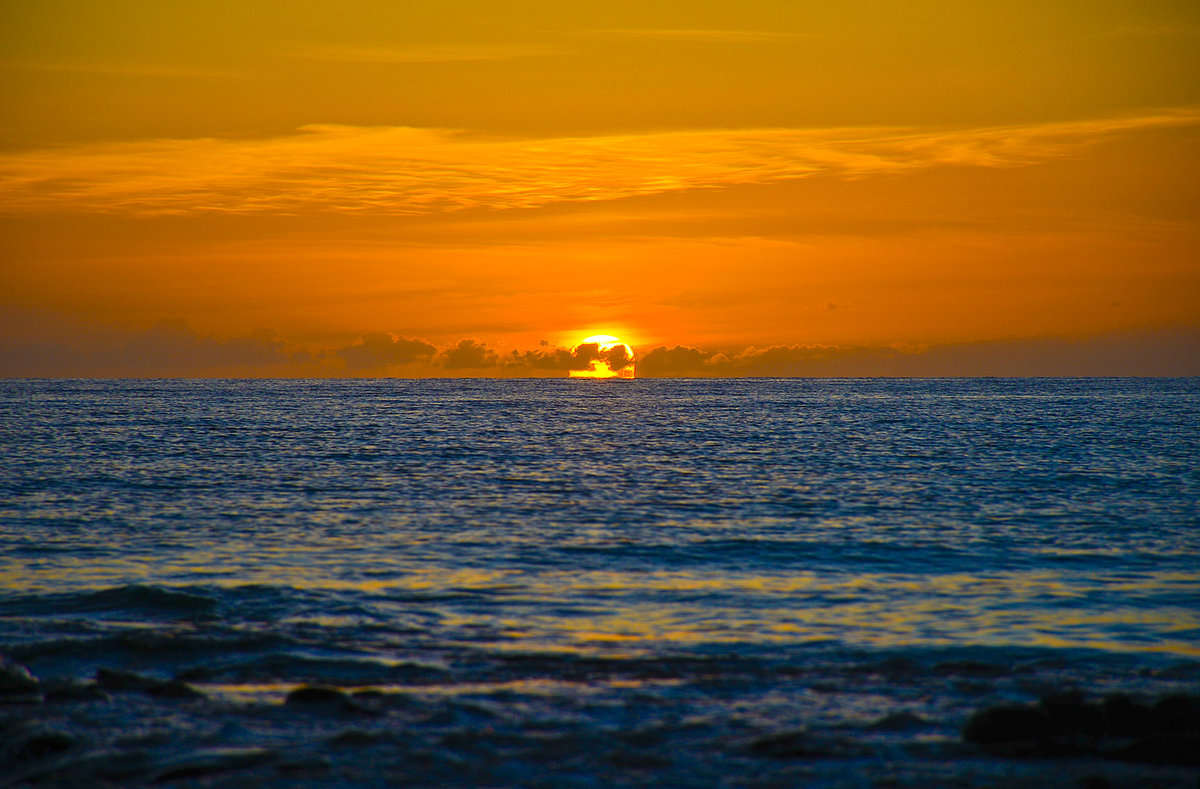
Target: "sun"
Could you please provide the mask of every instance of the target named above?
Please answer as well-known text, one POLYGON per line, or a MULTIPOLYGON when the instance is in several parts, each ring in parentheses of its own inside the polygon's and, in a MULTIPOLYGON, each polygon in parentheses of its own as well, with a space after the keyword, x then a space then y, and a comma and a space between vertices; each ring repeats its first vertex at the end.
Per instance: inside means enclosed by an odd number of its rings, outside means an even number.
POLYGON ((611 335, 594 335, 586 338, 572 350, 573 366, 579 368, 570 370, 570 378, 612 378, 631 379, 635 377, 634 359, 632 349, 618 338, 611 335))

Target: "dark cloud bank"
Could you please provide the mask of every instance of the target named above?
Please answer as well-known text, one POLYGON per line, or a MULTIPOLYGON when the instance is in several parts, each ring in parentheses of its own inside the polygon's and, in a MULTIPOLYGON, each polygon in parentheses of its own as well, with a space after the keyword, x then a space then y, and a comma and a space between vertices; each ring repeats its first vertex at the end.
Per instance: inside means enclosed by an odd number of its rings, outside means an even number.
POLYGON ((788 345, 746 349, 735 353, 713 353, 690 347, 656 348, 641 355, 636 366, 639 377, 695 376, 864 377, 1038 376, 1200 376, 1200 328, 1149 330, 1109 334, 1085 339, 1051 338, 1000 340, 937 345, 916 349, 788 345))
MULTIPOLYGON (((0 329, 0 375, 7 377, 403 377, 442 376, 563 377, 571 370, 586 369, 592 360, 601 360, 618 370, 630 363, 622 347, 603 352, 594 344, 572 349, 554 348, 544 343, 537 349, 503 353, 476 339, 464 339, 444 349, 425 341, 381 332, 369 333, 342 347, 316 351, 300 348, 266 330, 230 340, 201 335, 181 321, 163 321, 143 331, 123 331, 9 313, 0 329)), ((637 377, 1011 376, 1200 376, 1200 328, 1178 328, 1127 332, 1084 339, 1040 338, 949 344, 917 349, 788 345, 718 351, 682 346, 640 349, 636 363, 637 377)))

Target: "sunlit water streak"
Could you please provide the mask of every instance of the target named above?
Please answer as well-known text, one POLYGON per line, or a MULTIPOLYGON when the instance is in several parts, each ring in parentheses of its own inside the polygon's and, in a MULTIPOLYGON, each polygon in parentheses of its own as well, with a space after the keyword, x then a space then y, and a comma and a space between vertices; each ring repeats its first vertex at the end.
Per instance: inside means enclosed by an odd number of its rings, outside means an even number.
MULTIPOLYGON (((743 715, 751 697, 760 716, 837 722, 915 700, 885 683, 853 702, 798 691, 774 714, 770 676, 851 671, 865 661, 901 659, 928 667, 963 655, 1009 667, 1063 657, 1082 681, 1118 686, 1136 674, 1193 665, 1200 646, 1200 383, 1194 380, 986 380, 460 381, 0 381, 0 644, 40 671, 84 675, 111 663, 207 683, 212 692, 269 695, 314 680, 445 693, 509 694, 591 678, 592 693, 621 694, 624 682, 713 715, 743 715), (760 677, 743 695, 704 701, 690 683, 760 677)), ((959 715, 973 692, 923 697, 925 715, 959 715)))

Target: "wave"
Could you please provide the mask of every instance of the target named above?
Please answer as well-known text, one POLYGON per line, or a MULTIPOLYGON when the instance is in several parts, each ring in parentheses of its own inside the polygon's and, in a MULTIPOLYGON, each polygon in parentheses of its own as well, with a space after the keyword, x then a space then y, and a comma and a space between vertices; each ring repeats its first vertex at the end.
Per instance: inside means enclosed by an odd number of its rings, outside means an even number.
POLYGON ((219 605, 218 599, 213 596, 152 585, 132 584, 89 592, 25 595, 0 601, 0 616, 10 617, 33 616, 55 616, 75 614, 112 614, 130 618, 165 619, 190 619, 215 616, 219 605))
POLYGON ((405 660, 391 660, 360 658, 328 658, 299 654, 278 652, 245 659, 240 657, 216 663, 208 663, 183 669, 176 673, 176 678, 190 682, 259 682, 272 680, 352 686, 384 684, 423 684, 444 681, 451 675, 448 669, 433 663, 405 660))

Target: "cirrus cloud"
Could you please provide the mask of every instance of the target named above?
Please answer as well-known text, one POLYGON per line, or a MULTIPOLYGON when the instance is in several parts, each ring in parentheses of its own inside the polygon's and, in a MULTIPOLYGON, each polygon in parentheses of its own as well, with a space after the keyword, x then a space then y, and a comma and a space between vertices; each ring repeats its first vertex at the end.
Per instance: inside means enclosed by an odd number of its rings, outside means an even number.
POLYGON ((1096 120, 952 130, 887 128, 694 130, 599 136, 525 139, 486 139, 455 131, 404 127, 306 126, 294 135, 265 139, 176 139, 97 144, 9 153, 0 157, 0 212, 16 215, 61 211, 145 215, 204 213, 249 214, 301 214, 315 211, 418 215, 469 209, 524 209, 571 201, 603 201, 692 189, 709 189, 820 176, 851 178, 910 172, 938 166, 1016 167, 1074 153, 1083 147, 1114 135, 1200 123, 1200 109, 1192 108, 1096 120))

